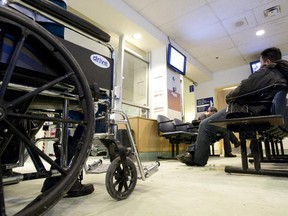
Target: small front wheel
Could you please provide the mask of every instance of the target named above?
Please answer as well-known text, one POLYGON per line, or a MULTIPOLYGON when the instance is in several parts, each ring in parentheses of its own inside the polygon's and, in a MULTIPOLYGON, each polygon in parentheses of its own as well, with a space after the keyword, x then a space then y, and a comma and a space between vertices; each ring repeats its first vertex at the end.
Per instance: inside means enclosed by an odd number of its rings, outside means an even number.
POLYGON ((106 188, 111 197, 115 199, 116 200, 123 200, 129 197, 129 196, 133 191, 136 185, 137 181, 137 170, 135 165, 133 161, 128 157, 126 158, 126 162, 127 166, 124 168, 123 164, 121 162, 120 157, 116 157, 112 162, 108 168, 106 175, 106 181, 105 179, 106 187, 106 188))

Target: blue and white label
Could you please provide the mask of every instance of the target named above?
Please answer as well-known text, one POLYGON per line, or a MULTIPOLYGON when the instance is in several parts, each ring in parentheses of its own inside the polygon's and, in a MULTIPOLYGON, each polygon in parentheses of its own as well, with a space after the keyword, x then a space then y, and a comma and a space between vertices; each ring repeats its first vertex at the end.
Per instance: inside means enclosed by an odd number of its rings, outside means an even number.
POLYGON ((92 54, 90 57, 91 61, 96 65, 102 68, 108 68, 110 67, 110 63, 109 62, 106 58, 100 55, 96 54, 92 54))

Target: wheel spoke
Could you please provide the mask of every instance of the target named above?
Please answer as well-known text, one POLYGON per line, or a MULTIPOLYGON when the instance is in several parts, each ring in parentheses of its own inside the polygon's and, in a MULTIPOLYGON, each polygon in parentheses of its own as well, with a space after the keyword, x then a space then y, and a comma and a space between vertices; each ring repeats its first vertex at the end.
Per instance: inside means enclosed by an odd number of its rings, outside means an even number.
POLYGON ((62 168, 56 163, 48 156, 44 153, 35 145, 23 134, 9 122, 6 120, 3 121, 8 125, 8 126, 14 134, 21 138, 22 141, 31 149, 35 152, 47 162, 50 164, 53 164, 58 171, 62 174, 63 174, 67 175, 67 171, 62 168))
POLYGON ((15 49, 12 55, 12 57, 10 61, 7 69, 4 76, 2 83, 0 87, 0 101, 3 101, 4 96, 6 91, 8 87, 8 85, 10 81, 14 70, 16 66, 16 63, 18 59, 21 52, 21 50, 25 41, 26 37, 24 34, 22 34, 20 39, 15 47, 15 49))
POLYGON ((10 104, 6 107, 8 108, 12 108, 19 104, 23 103, 23 102, 32 98, 36 96, 40 93, 47 89, 48 89, 58 83, 68 78, 75 73, 72 72, 68 74, 60 77, 54 80, 47 83, 41 87, 38 88, 33 91, 26 94, 16 99, 11 102, 8 103, 10 104))

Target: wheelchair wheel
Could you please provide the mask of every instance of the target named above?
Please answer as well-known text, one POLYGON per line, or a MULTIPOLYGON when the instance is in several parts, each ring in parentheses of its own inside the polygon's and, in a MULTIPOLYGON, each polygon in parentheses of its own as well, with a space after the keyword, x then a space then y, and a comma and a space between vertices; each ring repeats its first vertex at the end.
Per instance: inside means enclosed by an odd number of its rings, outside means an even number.
POLYGON ((124 168, 121 162, 120 157, 118 157, 113 160, 108 168, 106 175, 106 181, 105 179, 106 188, 111 197, 115 199, 116 200, 123 200, 129 197, 129 196, 133 191, 136 185, 137 181, 137 171, 136 167, 134 163, 131 159, 127 157, 126 160, 127 166, 125 167, 124 168))
MULTIPOLYGON (((11 9, 4 7, 0 7, 0 167, 0 201, 1 215, 40 215, 45 213, 57 203, 67 192, 75 182, 89 154, 95 127, 95 117, 92 95, 84 73, 71 54, 58 39, 36 23, 11 9), (37 189, 35 185, 35 198, 29 199, 23 193, 11 196, 11 190, 4 187, 13 187, 14 185, 4 186, 5 182, 11 177, 24 180, 44 179, 48 177, 57 176, 59 180, 49 189, 41 193, 42 183, 37 189), (38 132, 44 126, 57 125, 57 134, 48 133, 40 136, 46 138, 55 138, 61 150, 57 160, 42 148, 37 141, 38 132), (27 173, 13 172, 13 168, 17 168, 27 153, 27 151, 34 166, 35 172, 27 173), (73 147, 69 146, 72 139, 73 147)), ((31 188, 27 192, 31 193, 31 188)))

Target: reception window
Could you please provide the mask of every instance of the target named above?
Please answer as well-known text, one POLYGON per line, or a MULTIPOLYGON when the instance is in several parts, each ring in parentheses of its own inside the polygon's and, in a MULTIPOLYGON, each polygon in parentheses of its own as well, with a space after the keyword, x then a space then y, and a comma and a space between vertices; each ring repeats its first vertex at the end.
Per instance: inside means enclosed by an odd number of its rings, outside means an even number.
POLYGON ((137 116, 148 117, 148 81, 149 63, 140 57, 135 55, 125 50, 124 57, 123 79, 122 88, 122 109, 126 112, 128 116, 137 116))

